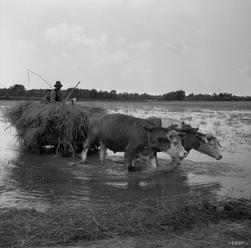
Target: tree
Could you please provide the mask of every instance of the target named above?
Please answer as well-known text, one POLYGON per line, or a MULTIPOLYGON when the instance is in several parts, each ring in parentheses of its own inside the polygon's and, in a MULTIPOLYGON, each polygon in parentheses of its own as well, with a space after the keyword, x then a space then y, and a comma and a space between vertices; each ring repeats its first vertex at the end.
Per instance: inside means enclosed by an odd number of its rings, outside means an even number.
POLYGON ((168 93, 163 95, 164 100, 171 101, 175 100, 178 101, 184 100, 185 96, 185 91, 181 90, 179 90, 174 92, 170 92, 168 93))
POLYGON ((26 91, 24 86, 21 84, 15 84, 15 85, 10 87, 9 90, 11 96, 23 96, 25 95, 25 91, 26 91))
POLYGON ((181 90, 179 90, 175 92, 175 100, 182 101, 185 97, 185 91, 181 90))
POLYGON ((89 94, 89 98, 92 99, 97 99, 98 97, 98 93, 96 89, 91 89, 93 90, 90 90, 89 94))

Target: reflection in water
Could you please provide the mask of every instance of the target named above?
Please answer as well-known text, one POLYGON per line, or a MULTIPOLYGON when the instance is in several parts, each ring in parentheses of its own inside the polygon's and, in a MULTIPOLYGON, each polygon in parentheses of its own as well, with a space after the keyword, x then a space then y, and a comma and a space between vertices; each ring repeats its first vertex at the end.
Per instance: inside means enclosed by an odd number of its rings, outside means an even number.
POLYGON ((92 156, 88 165, 80 165, 72 168, 68 159, 58 158, 53 155, 49 155, 27 154, 21 153, 17 159, 11 161, 11 167, 8 178, 2 187, 1 206, 6 206, 31 207, 41 210, 58 205, 70 206, 97 207, 104 202, 124 202, 144 199, 153 196, 166 196, 170 199, 180 197, 186 198, 192 194, 206 191, 208 193, 215 190, 215 184, 201 185, 192 188, 189 183, 186 175, 181 169, 169 174, 156 174, 128 173, 126 165, 117 165, 116 161, 108 160, 105 166, 100 166, 98 160, 98 156, 92 156), (118 176, 113 176, 118 173, 118 176))
MULTIPOLYGON (((126 165, 123 159, 123 154, 109 156, 104 166, 100 166, 98 156, 90 156, 88 164, 75 166, 71 166, 71 159, 65 158, 59 158, 52 154, 34 154, 22 152, 13 127, 6 130, 9 124, 5 122, 2 115, 0 115, 0 133, 1 137, 0 150, 0 207, 30 207, 42 210, 59 205, 68 207, 72 206, 97 207, 104 202, 119 203, 138 200, 156 196, 164 196, 173 199, 184 199, 195 194, 210 197, 214 197, 223 192, 230 192, 232 196, 248 196, 250 192, 250 161, 251 111, 219 111, 207 109, 192 109, 184 106, 168 107, 162 103, 154 105, 148 102, 145 106, 130 103, 126 104, 109 103, 109 111, 131 114, 141 117, 157 116, 162 118, 163 124, 167 123, 167 118, 180 119, 194 126, 199 126, 203 132, 213 132, 219 137, 224 148, 223 153, 224 157, 223 161, 216 161, 194 151, 190 153, 188 159, 184 160, 181 167, 172 173, 156 172, 146 173, 140 172, 128 173, 126 165), (244 191, 236 190, 227 190, 233 187, 244 191)), ((167 164, 170 160, 166 155, 159 153, 161 166, 167 164)), ((0 103, 0 114, 6 106, 0 103)))
MULTIPOLYGON (((13 168, 9 177, 9 181, 16 187, 12 190, 19 189, 19 199, 21 206, 24 202, 27 206, 34 201, 38 201, 41 206, 54 204, 73 205, 77 205, 81 202, 86 202, 87 205, 89 201, 88 195, 90 191, 88 184, 84 183, 85 181, 75 177, 71 172, 70 167, 67 168, 65 159, 55 157, 54 155, 20 154, 16 161, 12 161, 13 168), (20 199, 20 194, 22 195, 22 199, 20 199)), ((38 207, 36 203, 34 207, 38 207)))

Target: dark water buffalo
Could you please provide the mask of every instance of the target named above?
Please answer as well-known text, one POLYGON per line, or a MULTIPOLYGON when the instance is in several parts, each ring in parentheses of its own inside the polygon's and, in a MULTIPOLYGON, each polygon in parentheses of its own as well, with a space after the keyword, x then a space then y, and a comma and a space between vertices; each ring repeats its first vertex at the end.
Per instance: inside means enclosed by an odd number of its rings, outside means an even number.
MULTIPOLYGON (((200 132, 198 132, 198 128, 194 128, 182 122, 176 120, 170 119, 168 123, 169 126, 173 125, 173 129, 177 131, 182 131, 183 135, 182 136, 182 144, 185 149, 188 153, 193 149, 216 159, 217 160, 221 160, 222 156, 220 149, 221 146, 220 146, 219 142, 215 136, 211 134, 204 134, 200 132)), ((153 121, 155 125, 162 125, 161 120, 160 118, 154 117, 150 117, 149 119, 153 121)), ((176 156, 176 158, 173 158, 173 161, 179 163, 176 156)))
POLYGON ((100 142, 100 159, 102 164, 104 162, 107 148, 115 152, 126 152, 128 160, 128 169, 133 166, 136 155, 137 154, 143 151, 148 151, 152 162, 152 165, 155 166, 154 162, 158 151, 163 151, 167 153, 172 157, 182 159, 188 154, 181 144, 181 139, 176 131, 161 127, 161 125, 157 125, 151 120, 143 119, 121 114, 108 114, 98 118, 94 118, 89 121, 88 136, 87 140, 83 143, 83 151, 81 155, 83 162, 86 162, 88 150, 94 142, 100 142))
POLYGON ((191 131, 186 134, 182 139, 182 143, 185 148, 188 152, 192 149, 196 150, 200 152, 216 159, 216 160, 220 160, 223 157, 219 148, 221 147, 216 137, 211 134, 204 134, 200 132, 196 131, 191 131))

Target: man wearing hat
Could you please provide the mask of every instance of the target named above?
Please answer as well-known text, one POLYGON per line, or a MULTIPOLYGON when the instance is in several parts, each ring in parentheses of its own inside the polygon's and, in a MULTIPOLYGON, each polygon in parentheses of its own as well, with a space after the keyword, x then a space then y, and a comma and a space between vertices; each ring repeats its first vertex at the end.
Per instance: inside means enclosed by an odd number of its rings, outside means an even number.
POLYGON ((62 100, 62 98, 61 91, 60 91, 62 86, 63 86, 60 81, 56 81, 55 85, 54 86, 55 88, 52 94, 51 99, 52 102, 61 102, 62 100))

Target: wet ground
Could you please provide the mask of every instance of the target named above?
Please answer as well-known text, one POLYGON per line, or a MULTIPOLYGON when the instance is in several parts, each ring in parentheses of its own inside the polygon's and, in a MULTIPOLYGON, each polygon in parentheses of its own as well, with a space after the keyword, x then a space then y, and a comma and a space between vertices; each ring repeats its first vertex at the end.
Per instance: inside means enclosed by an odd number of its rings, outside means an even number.
POLYGON ((34 208, 41 211, 54 206, 64 206, 68 207, 75 206, 97 207, 104 202, 127 202, 155 196, 167 196, 174 199, 188 198, 192 195, 206 196, 212 198, 222 197, 226 196, 251 198, 251 102, 236 103, 232 102, 202 103, 161 103, 149 102, 145 103, 97 102, 81 102, 80 104, 103 106, 110 112, 118 112, 143 117, 156 116, 161 118, 164 126, 168 124, 169 118, 178 119, 199 128, 203 132, 209 132, 215 134, 219 139, 222 146, 223 159, 219 161, 197 152, 193 150, 177 170, 167 173, 170 159, 167 155, 159 153, 161 170, 129 173, 123 159, 123 154, 114 154, 110 152, 104 166, 99 165, 98 157, 94 155, 89 157, 88 164, 73 166, 70 158, 59 158, 52 154, 36 154, 24 152, 16 136, 16 131, 4 119, 3 112, 7 108, 12 106, 18 102, 0 101, 0 208, 7 207, 34 208))

